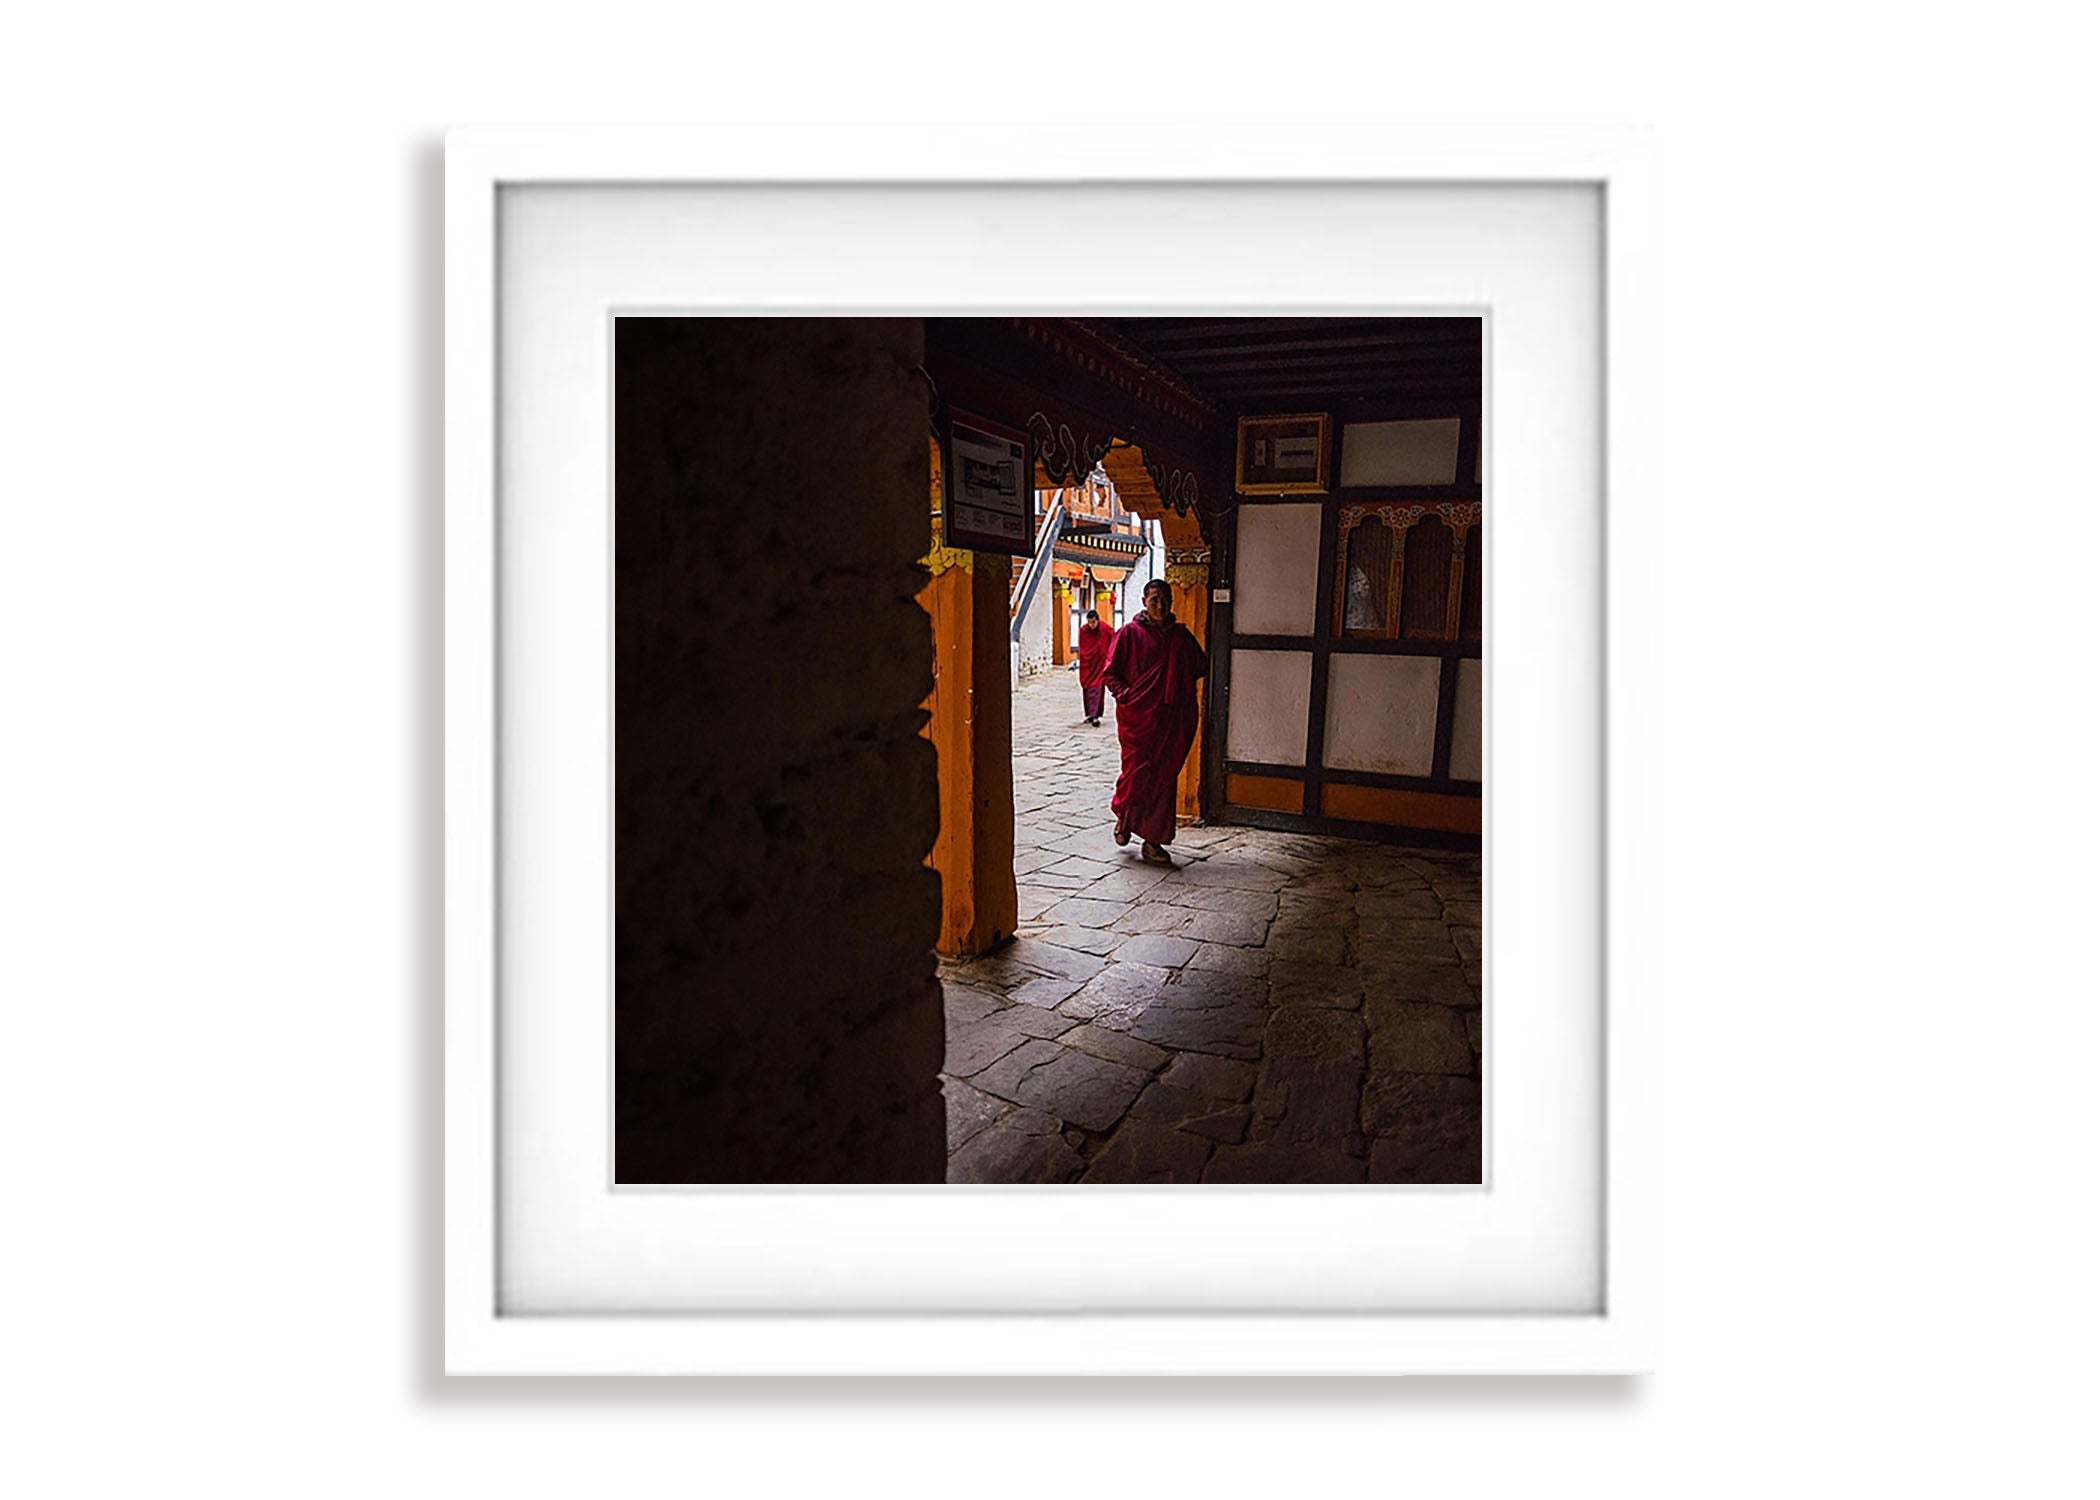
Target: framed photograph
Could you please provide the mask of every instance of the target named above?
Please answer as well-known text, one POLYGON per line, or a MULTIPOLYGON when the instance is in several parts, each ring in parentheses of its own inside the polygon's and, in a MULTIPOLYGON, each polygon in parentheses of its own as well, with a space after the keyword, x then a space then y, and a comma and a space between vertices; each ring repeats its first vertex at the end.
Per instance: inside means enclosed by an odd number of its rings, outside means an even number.
POLYGON ((1325 412, 1238 418, 1235 487, 1240 494, 1251 495, 1300 493, 1321 494, 1329 489, 1330 441, 1329 416, 1325 412))
POLYGON ((1626 131, 952 132, 931 127, 861 132, 465 131, 447 152, 447 662, 446 1369, 457 1374, 1208 1374, 1636 1371, 1650 1361, 1649 676, 1645 144, 1626 131), (1028 227, 1083 215, 1118 228, 1079 258, 1028 227))

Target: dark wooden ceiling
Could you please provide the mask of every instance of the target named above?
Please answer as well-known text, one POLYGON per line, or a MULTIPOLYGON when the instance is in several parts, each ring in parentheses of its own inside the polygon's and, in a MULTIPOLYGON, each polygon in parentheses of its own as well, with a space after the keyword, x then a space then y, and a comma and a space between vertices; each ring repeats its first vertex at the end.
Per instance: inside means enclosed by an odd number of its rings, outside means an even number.
POLYGON ((1477 317, 1388 317, 1382 318, 1094 318, 1085 324, 1134 345, 1221 409, 1240 412, 1315 399, 1329 404, 1349 401, 1477 405, 1481 387, 1481 319, 1477 317))

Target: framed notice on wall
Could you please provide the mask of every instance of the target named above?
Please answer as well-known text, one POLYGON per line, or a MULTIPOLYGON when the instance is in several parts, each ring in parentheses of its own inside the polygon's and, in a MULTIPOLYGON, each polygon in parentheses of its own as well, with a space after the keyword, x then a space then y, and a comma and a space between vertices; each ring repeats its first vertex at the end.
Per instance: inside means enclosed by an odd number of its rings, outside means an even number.
POLYGON ((1029 556, 1033 551, 1034 486, 1032 453, 1027 432, 988 420, 958 413, 951 419, 943 499, 943 536, 947 547, 1029 556))
POLYGON ((1329 486, 1329 418, 1324 412, 1276 416, 1242 417, 1238 423, 1235 483, 1241 494, 1325 493, 1329 486))

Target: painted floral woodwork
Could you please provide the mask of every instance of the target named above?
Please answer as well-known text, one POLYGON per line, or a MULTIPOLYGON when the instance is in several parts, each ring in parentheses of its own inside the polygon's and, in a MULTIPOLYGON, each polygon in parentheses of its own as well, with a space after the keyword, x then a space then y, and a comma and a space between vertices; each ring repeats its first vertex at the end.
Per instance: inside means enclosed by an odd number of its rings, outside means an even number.
MULTIPOLYGON (((1333 632, 1343 636, 1395 639, 1405 631, 1410 637, 1456 639, 1459 631, 1469 533, 1480 524, 1480 502, 1353 502, 1342 505, 1338 513, 1333 632), (1431 621, 1419 609, 1411 611, 1406 581, 1411 531, 1426 518, 1449 532, 1450 555, 1437 580, 1444 584, 1442 602, 1431 621)), ((1416 556, 1419 595, 1422 551, 1418 540, 1416 556)))

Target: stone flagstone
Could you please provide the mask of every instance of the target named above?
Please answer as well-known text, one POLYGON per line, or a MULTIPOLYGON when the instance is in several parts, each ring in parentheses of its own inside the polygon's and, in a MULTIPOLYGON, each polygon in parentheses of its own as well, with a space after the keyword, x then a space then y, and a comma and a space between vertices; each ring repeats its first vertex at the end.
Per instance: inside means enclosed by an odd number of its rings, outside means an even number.
POLYGON ((993 996, 957 982, 950 981, 943 984, 944 1010, 947 1024, 951 1029, 984 1019, 1003 1008, 1001 1001, 993 996))
MULTIPOLYGON (((1154 1071, 1177 1055, 1121 1032, 1091 1024, 1078 1025, 1058 1038, 1063 1044, 1104 1059, 1148 1072, 1154 1071)), ((1186 1054, 1176 1060, 1186 1061, 1186 1054)))
POLYGON ((1253 1102, 1252 1138, 1302 1144, 1338 1145, 1354 1154, 1362 1150, 1359 1103, 1365 1072, 1363 1023, 1354 1013, 1299 1007, 1274 1011, 1266 1027, 1253 1102))
POLYGON ((1072 896, 1058 902, 1043 914, 1045 920, 1052 923, 1076 925, 1091 928, 1107 927, 1128 913, 1130 906, 1128 902, 1098 900, 1077 896, 1072 896))
POLYGON ((1027 1034, 995 1015, 982 1020, 949 1026, 946 1050, 946 1070, 956 1076, 967 1077, 980 1071, 1030 1041, 1027 1034))
POLYGON ((1039 976, 1030 979, 1008 991, 1007 998, 1018 1006, 1049 1008, 1056 1006, 1083 986, 1084 980, 1066 977, 1039 976))
POLYGON ((1123 940, 1123 934, 1113 929, 1094 929, 1072 926, 1055 926, 1038 933, 1042 941, 1094 956, 1105 956, 1123 940))
POLYGON ((1474 1053, 1462 1012, 1443 1005, 1378 1000, 1368 1003, 1365 1013, 1370 1028, 1370 1063, 1377 1073, 1470 1074, 1474 1071, 1474 1053))
POLYGON ((947 1027, 946 1103, 951 1183, 1470 1183, 1480 1181, 1481 972, 1484 958, 1479 857, 1255 829, 1198 825, 1177 830, 1172 868, 1151 867, 1112 841, 1108 801, 1118 763, 1112 716, 1100 730, 1083 725, 1069 673, 1028 679, 1013 698, 1017 774, 1015 842, 1020 934, 989 956, 941 966, 947 1027))
POLYGON ((1150 1079, 1145 1072, 1052 1043, 1030 1043, 1051 1050, 1023 1057, 1017 1052, 972 1080, 978 1087, 1019 1104, 1031 1106, 1088 1130, 1105 1131, 1119 1121, 1150 1079))
POLYGON ((952 1155, 963 1143, 1014 1107, 1005 1102, 984 1093, 953 1077, 942 1079, 942 1090, 947 1109, 948 1149, 952 1155))
POLYGON ((1085 1171, 1087 1164, 1065 1140, 1058 1119, 1041 1111, 1016 1109, 981 1129, 950 1156, 947 1178, 950 1183, 1049 1183, 1073 1181, 1085 1171))
POLYGON ((1213 1147, 1209 1141, 1152 1122, 1132 1120, 1122 1125, 1093 1161, 1081 1182, 1142 1183, 1198 1183, 1213 1147))
POLYGON ((1076 1019, 1095 1022, 1127 1031, 1130 1021, 1156 1004, 1170 979, 1168 970, 1134 962, 1113 963, 1059 1007, 1063 1013, 1076 1019))
POLYGON ((1245 1059, 1258 1058, 1267 1012, 1260 980, 1210 971, 1185 971, 1179 983, 1162 988, 1152 1005, 1133 1017, 1126 1028, 1143 1040, 1179 1051, 1193 1051, 1245 1059))
POLYGON ((1140 934, 1129 938, 1114 950, 1114 957, 1120 962, 1139 962, 1170 969, 1181 966, 1197 951, 1197 943, 1188 938, 1163 934, 1140 934))
POLYGON ((1238 1143, 1245 1135, 1251 1113, 1249 1106, 1224 1102, 1186 1088, 1155 1080, 1137 1099, 1130 1109, 1131 1118, 1163 1122, 1218 1142, 1238 1143))
POLYGON ((1161 1083, 1186 1089, 1210 1099, 1233 1103, 1246 1100, 1254 1087, 1257 1069, 1246 1063, 1202 1054, 1185 1053, 1176 1056, 1161 1076, 1161 1083))
POLYGON ((1202 1180, 1208 1183, 1312 1184, 1362 1182, 1366 1180, 1367 1162, 1332 1146, 1296 1145, 1275 1141, 1258 1141, 1236 1146, 1220 1146, 1214 1153, 1202 1180))
POLYGON ((1268 934, 1269 922, 1258 917, 1228 913, 1195 910, 1183 913, 1183 920, 1172 930, 1201 942, 1251 947, 1261 945, 1268 934))

